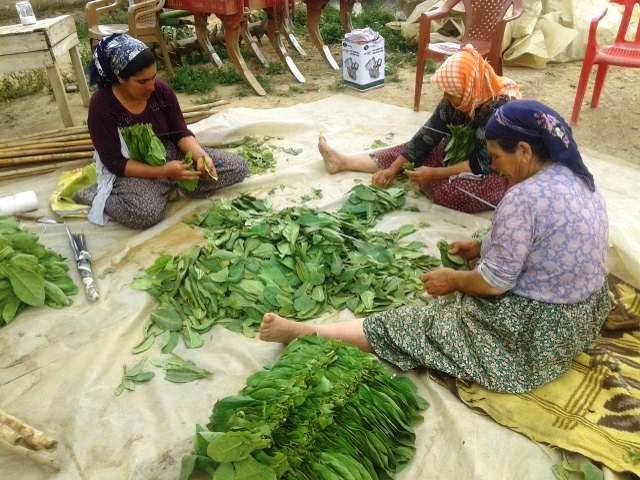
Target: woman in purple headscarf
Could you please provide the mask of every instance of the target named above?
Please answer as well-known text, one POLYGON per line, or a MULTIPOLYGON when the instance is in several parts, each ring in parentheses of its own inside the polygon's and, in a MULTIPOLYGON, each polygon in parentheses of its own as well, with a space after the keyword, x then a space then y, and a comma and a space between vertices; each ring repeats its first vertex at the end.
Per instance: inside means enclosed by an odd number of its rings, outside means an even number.
POLYGON ((155 55, 145 44, 127 34, 114 34, 100 41, 93 54, 93 61, 89 67, 90 81, 100 88, 93 96, 89 107, 88 128, 95 150, 98 185, 79 192, 74 199, 80 203, 91 205, 89 220, 102 226, 108 217, 131 228, 144 229, 156 224, 164 218, 167 204, 179 181, 200 179, 197 189, 189 195, 196 197, 206 197, 223 187, 242 181, 248 172, 245 162, 237 156, 226 152, 201 147, 192 132, 188 130, 175 94, 168 85, 157 79, 155 55), (151 166, 129 156, 125 143, 118 129, 137 124, 149 124, 165 146, 168 161, 162 166, 151 166), (189 151, 198 169, 193 171, 181 161, 189 151), (206 167, 213 175, 200 175, 206 167))
POLYGON ((466 380, 474 381, 491 390, 516 393, 528 391, 555 379, 568 370, 573 357, 592 343, 609 312, 608 292, 605 284, 608 224, 604 199, 596 189, 593 177, 583 162, 569 127, 556 112, 538 102, 515 100, 500 107, 488 121, 485 131, 492 169, 508 179, 510 186, 495 212, 490 230, 482 242, 460 240, 451 250, 476 266, 465 272, 442 268, 422 275, 426 292, 437 298, 426 306, 409 306, 374 314, 364 320, 322 325, 298 323, 272 314, 265 315, 261 329, 261 339, 286 343, 299 336, 311 334, 346 341, 375 354, 405 370, 423 366, 466 380))

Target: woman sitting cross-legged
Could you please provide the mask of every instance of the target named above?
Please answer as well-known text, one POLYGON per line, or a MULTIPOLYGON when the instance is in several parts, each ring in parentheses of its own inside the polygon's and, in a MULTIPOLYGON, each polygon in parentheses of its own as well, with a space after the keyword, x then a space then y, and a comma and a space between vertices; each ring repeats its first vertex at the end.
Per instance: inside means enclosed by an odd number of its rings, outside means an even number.
POLYGON ((426 123, 406 144, 378 151, 372 154, 343 154, 330 147, 322 135, 319 140, 319 150, 330 173, 345 171, 357 171, 373 173, 372 184, 379 187, 387 187, 402 171, 405 164, 410 164, 417 168, 406 173, 432 201, 443 206, 469 213, 475 213, 489 209, 487 204, 477 200, 457 188, 461 188, 495 206, 502 198, 508 186, 506 179, 489 172, 489 156, 485 144, 484 127, 493 112, 502 105, 520 96, 519 88, 513 80, 496 75, 493 69, 469 44, 447 59, 432 76, 431 81, 445 94, 426 123), (448 166, 444 165, 445 149, 448 139, 449 125, 465 125, 471 128, 475 143, 467 161, 448 166), (473 173, 481 176, 461 175, 466 173, 473 173))
POLYGON ((486 125, 486 134, 492 169, 505 176, 512 184, 497 208, 489 231, 481 245, 473 241, 455 242, 452 251, 477 264, 471 272, 443 268, 424 274, 422 278, 426 291, 436 298, 425 306, 408 306, 374 314, 362 320, 322 325, 311 325, 288 320, 273 314, 265 314, 259 335, 263 340, 286 343, 300 336, 314 334, 347 342, 369 351, 405 370, 423 366, 463 379, 474 381, 491 390, 503 392, 526 392, 555 379, 567 371, 574 357, 593 342, 609 312, 609 300, 605 283, 608 225, 605 203, 581 157, 568 125, 555 111, 535 101, 512 101, 499 108, 486 125))
POLYGON ((90 79, 100 87, 93 96, 89 107, 88 128, 95 150, 98 185, 78 192, 74 198, 78 203, 91 205, 89 220, 102 226, 105 222, 105 214, 114 220, 131 228, 144 229, 155 225, 164 218, 169 197, 176 190, 178 181, 198 180, 198 187, 189 196, 206 197, 223 187, 242 181, 248 174, 248 167, 241 158, 233 154, 201 147, 193 134, 188 129, 176 97, 168 85, 156 78, 157 72, 154 54, 145 44, 125 34, 114 34, 102 40, 97 46, 90 69, 90 79), (137 124, 150 124, 156 136, 162 141, 167 153, 166 164, 152 167, 138 159, 129 158, 128 151, 119 129, 137 124), (197 168, 193 170, 181 161, 189 151, 197 168))

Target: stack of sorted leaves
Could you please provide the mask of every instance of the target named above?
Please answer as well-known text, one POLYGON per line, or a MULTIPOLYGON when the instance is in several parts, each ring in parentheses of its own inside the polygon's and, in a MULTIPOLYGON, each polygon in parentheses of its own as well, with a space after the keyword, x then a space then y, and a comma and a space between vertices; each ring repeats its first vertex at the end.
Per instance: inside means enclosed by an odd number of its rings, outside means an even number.
POLYGON ((475 134, 473 129, 466 125, 448 125, 450 136, 445 149, 444 163, 450 166, 468 160, 475 147, 475 134))
POLYGON ((0 218, 0 327, 12 322, 17 314, 28 306, 40 307, 46 305, 56 308, 60 308, 71 304, 71 296, 77 294, 77 288, 68 274, 68 267, 63 257, 43 246, 35 235, 22 230, 19 224, 13 218, 0 218))
POLYGON ((419 275, 440 265, 439 260, 424 254, 424 245, 418 241, 401 245, 400 240, 416 230, 407 224, 392 234, 369 230, 370 221, 405 202, 401 193, 358 185, 342 210, 334 214, 301 207, 290 208, 277 212, 272 211, 269 202, 245 195, 231 201, 219 201, 207 212, 193 221, 204 229, 208 242, 180 256, 161 256, 132 287, 146 291, 160 302, 160 307, 152 315, 145 329, 145 338, 133 352, 138 353, 150 348, 156 336, 161 336, 164 353, 172 351, 181 335, 188 349, 202 346, 201 334, 217 323, 252 336, 265 313, 272 312, 300 320, 314 318, 329 309, 348 309, 360 315, 421 301, 423 290, 419 275))
POLYGON ((410 461, 415 452, 415 435, 412 427, 422 419, 421 412, 429 406, 416 392, 415 386, 409 379, 392 376, 376 358, 345 344, 316 337, 305 337, 292 342, 283 352, 279 361, 269 369, 252 375, 239 395, 225 398, 215 403, 207 429, 197 426, 193 454, 183 459, 180 480, 189 480, 194 471, 206 472, 212 479, 361 480, 390 479, 410 461))
POLYGON ((456 254, 450 253, 451 246, 445 240, 441 240, 437 242, 437 246, 441 256, 441 263, 443 267, 451 268, 457 270, 469 270, 467 261, 463 258, 456 254))
MULTIPOLYGON (((151 124, 137 124, 131 126, 119 128, 119 131, 127 146, 131 158, 148 164, 152 166, 161 166, 166 164, 166 150, 160 139, 154 134, 151 124)), ((184 191, 188 192, 192 192, 198 187, 198 180, 186 180, 177 182, 179 188, 184 191)), ((191 152, 188 152, 182 161, 193 170, 194 164, 191 152)), ((218 178, 207 169, 206 171, 212 180, 216 181, 218 178)))

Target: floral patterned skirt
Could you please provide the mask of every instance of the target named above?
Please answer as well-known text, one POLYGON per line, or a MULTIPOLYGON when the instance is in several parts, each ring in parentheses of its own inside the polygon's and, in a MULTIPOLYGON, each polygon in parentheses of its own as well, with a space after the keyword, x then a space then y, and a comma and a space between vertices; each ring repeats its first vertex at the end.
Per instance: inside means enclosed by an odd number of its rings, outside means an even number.
POLYGON ((464 380, 474 381, 487 389, 501 392, 518 393, 526 392, 555 379, 567 371, 574 356, 591 345, 608 315, 610 306, 607 290, 605 286, 586 300, 576 304, 554 304, 537 301, 513 294, 487 299, 460 294, 437 298, 425 306, 407 306, 374 314, 364 319, 364 331, 371 348, 377 355, 404 370, 424 366, 464 380))
MULTIPOLYGON (((423 193, 435 203, 449 208, 468 213, 476 213, 491 209, 487 205, 471 197, 457 188, 461 188, 494 205, 498 204, 502 199, 508 187, 507 178, 494 174, 489 174, 477 179, 460 177, 436 181, 424 189, 423 193)), ((375 152, 371 156, 380 168, 388 168, 398 156, 404 152, 404 144, 375 152)), ((444 166, 443 160, 446 141, 443 141, 428 154, 418 166, 425 166, 438 168, 444 166)))

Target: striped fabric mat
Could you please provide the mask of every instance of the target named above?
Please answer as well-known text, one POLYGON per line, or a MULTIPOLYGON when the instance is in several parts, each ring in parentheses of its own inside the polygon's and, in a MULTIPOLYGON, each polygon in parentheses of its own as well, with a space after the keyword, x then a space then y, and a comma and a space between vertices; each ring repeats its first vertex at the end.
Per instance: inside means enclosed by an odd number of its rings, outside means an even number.
POLYGON ((571 369, 559 379, 529 393, 513 395, 490 392, 476 385, 457 381, 457 394, 468 406, 482 410, 497 422, 534 440, 579 453, 618 472, 627 471, 640 475, 640 291, 610 275, 609 284, 613 308, 600 336, 591 348, 574 359, 571 369))

